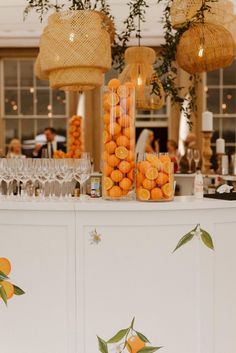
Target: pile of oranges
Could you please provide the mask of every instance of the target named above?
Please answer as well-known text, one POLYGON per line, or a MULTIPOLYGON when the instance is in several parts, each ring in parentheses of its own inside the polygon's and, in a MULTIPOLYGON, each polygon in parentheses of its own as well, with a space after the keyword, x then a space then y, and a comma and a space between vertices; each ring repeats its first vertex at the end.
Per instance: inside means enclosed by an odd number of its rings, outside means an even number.
POLYGON ((67 157, 72 158, 80 158, 83 151, 83 139, 82 120, 83 120, 81 116, 74 116, 70 119, 69 123, 68 138, 69 136, 68 143, 68 152, 67 157))
MULTIPOLYGON (((14 294, 14 288, 13 284, 8 281, 7 281, 3 280, 5 281, 0 281, 0 287, 1 285, 4 289, 6 293, 7 299, 8 300, 12 298, 14 294)), ((8 276, 11 271, 11 264, 9 260, 5 258, 0 258, 0 271, 7 276, 8 276)))
POLYGON ((136 188, 137 199, 143 201, 165 201, 172 200, 174 195, 173 184, 173 165, 169 156, 165 154, 158 156, 154 154, 148 153, 145 155, 145 159, 137 163, 136 188))
POLYGON ((118 199, 125 197, 133 189, 134 183, 135 153, 135 127, 134 123, 135 115, 135 107, 134 84, 130 82, 123 84, 117 79, 111 79, 108 84, 108 89, 104 95, 103 100, 103 109, 104 113, 103 118, 104 127, 103 136, 103 194, 105 198, 118 199))

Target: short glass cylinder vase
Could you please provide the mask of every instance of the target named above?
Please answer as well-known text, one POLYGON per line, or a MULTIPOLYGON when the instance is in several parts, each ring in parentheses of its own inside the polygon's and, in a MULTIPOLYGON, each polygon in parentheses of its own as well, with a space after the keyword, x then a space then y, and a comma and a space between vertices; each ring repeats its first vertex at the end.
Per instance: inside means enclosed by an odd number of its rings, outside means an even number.
POLYGON ((142 153, 137 156, 137 161, 136 168, 137 166, 136 177, 136 197, 138 201, 157 202, 172 201, 174 198, 174 167, 168 154, 166 153, 142 153))
POLYGON ((130 81, 122 85, 118 79, 111 79, 104 91, 103 98, 103 139, 102 143, 103 149, 102 155, 103 193, 103 198, 109 200, 126 200, 133 199, 135 196, 134 188, 135 189, 134 177, 135 165, 135 90, 134 85, 130 81))

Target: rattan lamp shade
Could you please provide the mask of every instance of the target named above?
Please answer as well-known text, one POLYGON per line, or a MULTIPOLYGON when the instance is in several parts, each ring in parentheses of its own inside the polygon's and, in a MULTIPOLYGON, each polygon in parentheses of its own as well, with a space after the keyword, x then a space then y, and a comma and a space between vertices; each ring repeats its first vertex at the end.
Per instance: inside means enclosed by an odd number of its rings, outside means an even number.
POLYGON ((179 66, 190 74, 206 72, 229 66, 232 62, 234 58, 234 42, 231 33, 222 26, 210 23, 198 23, 193 25, 183 34, 177 47, 176 59, 179 66))
POLYGON ((125 61, 126 65, 119 78, 122 83, 126 82, 131 81, 135 84, 136 90, 136 107, 139 109, 160 109, 164 105, 165 101, 165 97, 163 88, 161 82, 156 78, 158 80, 159 92, 159 96, 152 94, 152 90, 151 83, 154 74, 153 65, 156 59, 156 55, 155 51, 151 48, 147 47, 131 47, 126 50, 125 55, 125 61))
POLYGON ((111 45, 110 36, 103 18, 97 11, 80 10, 78 11, 68 11, 55 13, 49 17, 48 25, 45 29, 41 37, 39 59, 40 57, 41 71, 48 73, 51 87, 66 90, 88 90, 103 84, 103 74, 111 68, 111 45))
POLYGON ((41 64, 40 56, 39 54, 35 62, 34 71, 36 77, 38 77, 38 79, 43 80, 49 80, 49 75, 45 72, 42 71, 41 64))

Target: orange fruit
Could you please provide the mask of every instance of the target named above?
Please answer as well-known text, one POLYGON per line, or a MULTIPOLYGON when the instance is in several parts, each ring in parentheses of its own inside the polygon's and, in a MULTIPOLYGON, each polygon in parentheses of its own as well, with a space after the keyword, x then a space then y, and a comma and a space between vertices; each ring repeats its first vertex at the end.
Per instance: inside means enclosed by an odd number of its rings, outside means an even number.
POLYGON ((108 153, 107 151, 104 151, 102 155, 102 159, 103 161, 107 161, 108 159, 109 154, 108 153))
POLYGON ((104 190, 108 191, 108 190, 112 188, 114 184, 113 180, 109 177, 104 177, 103 180, 103 186, 104 190))
POLYGON ((119 185, 122 189, 127 191, 131 189, 132 185, 132 181, 128 178, 124 178, 120 181, 119 185))
POLYGON ((133 151, 130 151, 128 152, 127 161, 132 162, 134 162, 135 158, 135 155, 133 151))
POLYGON ((105 149, 109 154, 113 154, 115 151, 117 146, 115 142, 113 141, 111 141, 105 144, 105 149))
POLYGON ((150 162, 146 161, 142 161, 138 163, 138 168, 141 173, 145 175, 147 170, 148 170, 151 166, 150 162))
POLYGON ((72 133, 73 137, 78 138, 80 135, 80 133, 76 131, 72 133))
POLYGON ((135 86, 136 85, 132 82, 126 82, 125 85, 128 89, 133 90, 134 90, 135 86))
POLYGON ((129 127, 131 124, 131 118, 130 116, 126 114, 127 115, 122 115, 119 119, 118 121, 121 126, 125 128, 129 127))
POLYGON ((127 137, 124 135, 120 135, 116 140, 116 142, 118 146, 122 146, 127 147, 129 145, 129 141, 128 137, 127 137))
POLYGON ((159 200, 163 198, 163 194, 161 189, 157 187, 156 187, 152 189, 151 192, 151 199, 154 200, 159 200))
POLYGON ((122 190, 122 196, 126 196, 128 194, 129 190, 122 190))
POLYGON ((170 198, 173 196, 173 188, 171 184, 170 183, 166 183, 166 184, 162 186, 162 190, 164 197, 169 199, 170 198))
POLYGON ((118 105, 111 108, 111 113, 110 113, 113 118, 116 118, 120 116, 121 114, 121 110, 120 105, 118 105))
POLYGON ((110 93, 108 96, 107 100, 110 106, 114 106, 118 104, 119 102, 119 96, 115 93, 110 93))
POLYGON ((158 176, 156 180, 156 183, 161 186, 165 184, 169 181, 169 179, 168 175, 162 172, 159 172, 158 176))
POLYGON ((151 195, 150 196, 150 191, 141 187, 137 190, 137 196, 139 200, 141 200, 146 201, 150 199, 151 195))
POLYGON ((126 161, 122 161, 120 162, 118 167, 120 171, 124 174, 129 173, 129 172, 131 168, 131 166, 130 162, 126 161))
POLYGON ((111 90, 117 90, 118 88, 121 84, 122 83, 118 80, 120 79, 113 78, 115 79, 111 79, 108 84, 108 88, 111 90))
POLYGON ((4 289, 6 293, 7 297, 7 299, 11 299, 13 297, 14 293, 14 287, 10 282, 6 281, 2 281, 1 283, 0 281, 0 287, 1 285, 4 289))
POLYGON ((132 127, 128 127, 123 129, 123 134, 130 139, 134 139, 135 135, 135 129, 132 127))
POLYGON ((173 173, 173 166, 172 162, 168 161, 166 161, 164 162, 162 168, 163 166, 163 171, 168 174, 169 174, 173 173))
POLYGON ((120 159, 115 156, 117 155, 113 154, 111 155, 109 155, 107 159, 108 164, 112 167, 114 167, 118 166, 119 162, 120 164, 120 159))
POLYGON ((113 186, 109 191, 109 196, 113 198, 118 198, 122 196, 122 191, 120 187, 118 186, 113 186))
MULTIPOLYGON (((105 163, 102 169, 104 175, 106 176, 110 176, 113 171, 113 169, 110 165, 106 164, 105 163)), ((112 179, 113 181, 113 178, 112 179)))
POLYGON ((7 277, 8 276, 11 270, 11 265, 10 261, 6 258, 0 258, 0 271, 4 273, 7 277))
POLYGON ((117 95, 118 93, 119 97, 123 98, 127 98, 129 95, 130 90, 129 89, 126 85, 120 85, 117 90, 117 95))
POLYGON ((113 170, 111 173, 111 179, 115 182, 120 182, 122 180, 123 176, 122 172, 119 170, 113 170))
POLYGON ((147 169, 145 175, 147 179, 151 180, 155 180, 158 176, 158 172, 156 168, 155 167, 151 167, 147 169))
POLYGON ((107 99, 103 101, 103 109, 105 112, 109 112, 110 108, 110 105, 107 99))
POLYGON ((149 153, 147 153, 146 156, 146 160, 150 162, 153 167, 159 168, 159 167, 161 164, 160 160, 158 158, 155 154, 149 153))
POLYGON ((103 120, 104 124, 109 124, 110 122, 110 114, 109 113, 105 113, 103 116, 103 120))
POLYGON ((156 182, 154 180, 150 180, 146 178, 144 179, 142 184, 145 189, 149 190, 153 189, 156 185, 156 182))
POLYGON ((111 133, 109 134, 115 135, 119 134, 121 131, 121 126, 117 123, 116 122, 109 124, 108 129, 108 131, 111 133))
POLYGON ((162 163, 167 162, 171 162, 171 160, 168 154, 161 154, 159 157, 159 159, 162 163))
POLYGON ((70 126, 69 131, 69 133, 72 133, 76 131, 76 126, 70 126))
POLYGON ((128 155, 129 152, 128 152, 127 148, 123 146, 120 146, 116 148, 115 151, 115 155, 120 159, 126 159, 128 155))
POLYGON ((138 172, 136 176, 136 183, 138 187, 141 186, 145 178, 143 174, 140 172, 138 172))
POLYGON ((111 141, 111 136, 106 130, 104 131, 103 132, 103 143, 106 144, 107 142, 111 141))
POLYGON ((127 175, 127 176, 133 183, 134 179, 134 168, 132 168, 127 175))

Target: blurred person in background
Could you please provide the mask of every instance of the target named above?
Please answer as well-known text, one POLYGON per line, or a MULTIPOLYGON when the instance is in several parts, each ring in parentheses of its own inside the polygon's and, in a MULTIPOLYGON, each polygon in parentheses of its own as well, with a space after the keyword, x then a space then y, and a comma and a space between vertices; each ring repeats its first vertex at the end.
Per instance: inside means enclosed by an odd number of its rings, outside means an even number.
POLYGON ((22 145, 20 140, 15 138, 11 140, 9 144, 7 156, 5 157, 10 158, 25 158, 25 155, 22 154, 22 145))
POLYGON ((54 154, 55 151, 59 151, 66 152, 66 148, 64 144, 65 143, 58 142, 56 138, 57 137, 55 128, 50 127, 48 127, 44 129, 44 134, 46 139, 46 143, 42 145, 43 144, 37 144, 33 152, 33 157, 40 158, 53 158, 54 154))
POLYGON ((179 157, 178 154, 178 144, 173 140, 169 139, 167 142, 167 151, 171 159, 171 160, 174 164, 174 172, 177 172, 178 168, 178 162, 177 158, 179 157))
POLYGON ((159 144, 158 140, 155 140, 155 136, 153 131, 148 129, 144 129, 141 133, 138 139, 136 146, 136 154, 145 153, 158 153, 159 151, 159 144))

